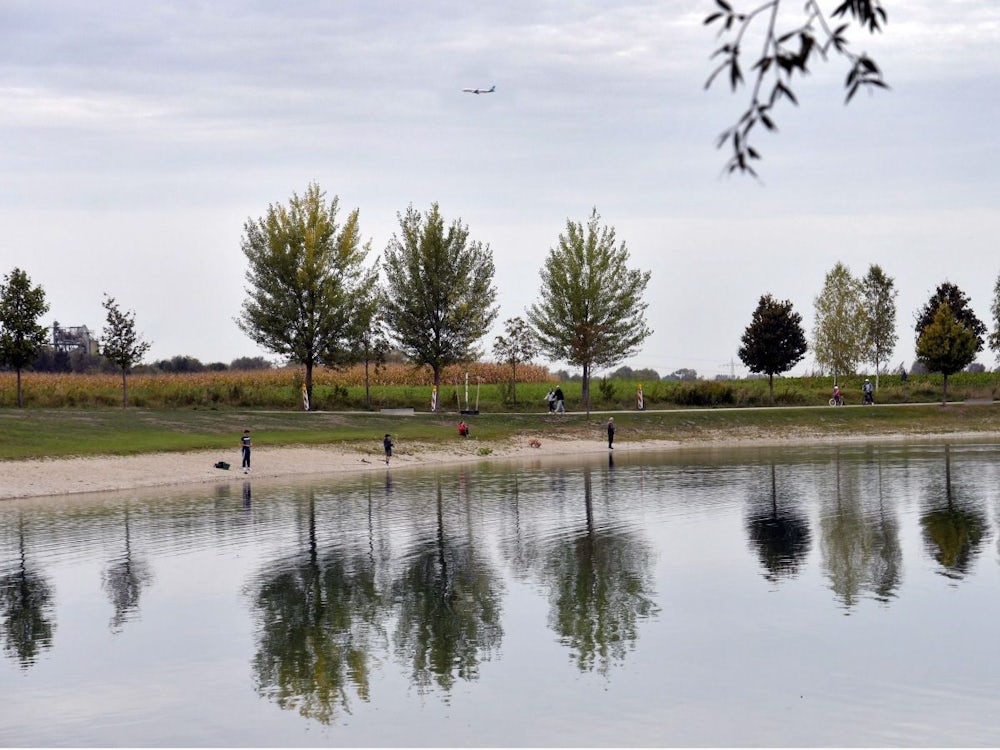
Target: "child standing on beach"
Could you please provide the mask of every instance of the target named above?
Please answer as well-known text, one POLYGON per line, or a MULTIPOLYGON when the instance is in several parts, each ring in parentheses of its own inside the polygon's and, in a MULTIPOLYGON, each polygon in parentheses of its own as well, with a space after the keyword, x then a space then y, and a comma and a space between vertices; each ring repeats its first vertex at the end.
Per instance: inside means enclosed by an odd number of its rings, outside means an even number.
POLYGON ((386 433, 383 440, 383 444, 385 453, 385 462, 388 466, 392 453, 393 443, 391 439, 391 435, 388 433, 386 433))
POLYGON ((242 467, 245 474, 250 472, 250 456, 252 444, 249 428, 244 431, 240 441, 242 456, 242 467))

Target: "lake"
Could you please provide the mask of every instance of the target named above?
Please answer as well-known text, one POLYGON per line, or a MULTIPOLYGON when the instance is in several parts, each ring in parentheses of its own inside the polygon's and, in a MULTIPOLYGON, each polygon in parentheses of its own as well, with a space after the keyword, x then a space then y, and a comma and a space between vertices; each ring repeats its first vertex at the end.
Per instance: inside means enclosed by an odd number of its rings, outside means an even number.
POLYGON ((1000 444, 918 442, 609 454, 572 461, 549 459, 422 470, 388 470, 296 482, 275 480, 0 502, 0 746, 995 746, 1000 743, 1000 549, 1000 444))

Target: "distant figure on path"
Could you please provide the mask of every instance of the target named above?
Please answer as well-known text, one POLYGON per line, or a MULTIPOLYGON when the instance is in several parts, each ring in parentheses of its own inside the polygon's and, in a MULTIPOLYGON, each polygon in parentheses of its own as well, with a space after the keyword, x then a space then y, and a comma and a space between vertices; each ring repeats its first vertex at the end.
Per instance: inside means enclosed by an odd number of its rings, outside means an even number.
POLYGON ((615 425, 613 417, 608 419, 607 427, 608 447, 613 450, 613 442, 615 434, 615 425))
POLYGON ((242 457, 242 467, 246 475, 250 470, 250 458, 252 443, 249 429, 245 429, 240 441, 242 457))
POLYGON ((554 392, 552 388, 550 388, 545 398, 547 403, 548 411, 550 414, 554 412, 555 408, 555 396, 554 392))
POLYGON ((561 387, 557 386, 554 393, 555 403, 555 413, 565 413, 564 400, 564 395, 561 389, 561 387))
POLYGON ((392 453, 392 448, 394 444, 391 439, 391 435, 388 433, 386 433, 383 440, 383 443, 385 455, 385 462, 388 466, 392 453))

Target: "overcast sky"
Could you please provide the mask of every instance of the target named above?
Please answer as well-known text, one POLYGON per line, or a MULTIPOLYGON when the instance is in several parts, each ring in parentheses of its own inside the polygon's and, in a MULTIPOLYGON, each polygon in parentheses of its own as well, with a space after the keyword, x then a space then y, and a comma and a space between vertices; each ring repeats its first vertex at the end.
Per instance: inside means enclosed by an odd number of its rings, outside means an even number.
MULTIPOLYGON (((993 0, 884 0, 890 22, 881 36, 852 30, 851 48, 876 58, 893 90, 844 102, 845 62, 833 58, 796 86, 799 108, 786 104, 775 113, 780 133, 759 139, 761 181, 721 174, 728 153, 715 149, 715 138, 740 115, 749 95, 718 84, 704 91, 717 39, 701 21, 715 6, 710 0, 614 1, 491 0, 220 2, 1 0, 0 13, 0 275, 19 267, 45 289, 51 310, 42 322, 104 328, 103 293, 136 314, 137 328, 152 345, 147 361, 187 354, 209 362, 264 355, 233 323, 245 298, 243 226, 315 181, 347 211, 356 208, 376 258, 398 227, 397 213, 438 202, 447 220, 459 219, 493 251, 500 308, 497 325, 481 342, 488 353, 502 323, 539 299, 539 267, 569 220, 585 221, 593 207, 627 245, 633 267, 651 270, 647 316, 654 333, 628 365, 669 373, 685 366, 707 377, 744 368, 736 356, 740 338, 762 293, 792 301, 811 340, 814 302, 827 272, 840 260, 859 278, 876 262, 896 281, 899 342, 891 363, 913 362, 913 315, 945 279, 966 291, 978 316, 989 326, 992 291, 1000 269, 1000 139, 1000 6, 993 0), (497 92, 475 97, 461 89, 492 84, 497 92)), ((995 355, 986 349, 978 360, 992 367, 995 355)), ((813 368, 809 355, 792 373, 813 368)))

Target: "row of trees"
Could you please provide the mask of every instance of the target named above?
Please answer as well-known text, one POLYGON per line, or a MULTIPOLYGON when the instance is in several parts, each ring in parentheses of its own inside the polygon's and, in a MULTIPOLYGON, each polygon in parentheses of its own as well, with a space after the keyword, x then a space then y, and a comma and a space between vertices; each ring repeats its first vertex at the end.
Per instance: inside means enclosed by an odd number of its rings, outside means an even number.
MULTIPOLYGON (((812 347, 817 364, 832 373, 835 383, 838 376, 856 372, 860 363, 873 365, 877 389, 879 374, 884 372, 896 344, 896 291, 893 280, 877 265, 871 265, 863 279, 854 278, 847 267, 838 262, 826 277, 823 289, 814 301, 815 315, 812 347)), ((915 329, 917 361, 929 371, 944 374, 943 401, 947 398, 948 377, 971 364, 986 342, 1000 356, 1000 280, 998 276, 991 310, 995 329, 987 336, 987 327, 971 310, 969 298, 953 283, 943 282, 916 315, 915 329)), ((761 297, 742 338, 738 356, 752 372, 768 374, 773 403, 773 377, 790 369, 804 357, 808 346, 800 315, 794 311, 790 300, 778 301, 768 293, 761 297)))
MULTIPOLYGON (((264 217, 246 222, 241 246, 248 262, 246 300, 236 325, 260 346, 305 367, 305 385, 311 398, 314 367, 363 362, 377 364, 392 345, 414 364, 430 366, 437 387, 444 367, 481 357, 478 344, 498 316, 493 258, 488 245, 470 238, 469 229, 460 220, 446 221, 436 202, 423 214, 412 207, 398 215, 399 225, 379 260, 368 266, 371 244, 362 242, 357 208, 340 224, 338 198, 327 200, 325 192, 313 182, 303 195, 293 194, 287 205, 270 205, 264 217)), ((540 300, 527 310, 527 321, 517 316, 504 322, 505 333, 494 341, 495 356, 515 368, 540 353, 583 369, 583 401, 589 405, 589 379, 594 368, 609 367, 636 353, 651 331, 646 324, 644 293, 652 273, 628 268, 629 252, 594 209, 586 223, 569 221, 542 266, 540 300)))
MULTIPOLYGON (((15 370, 17 382, 17 402, 19 407, 23 406, 22 385, 21 378, 23 370, 37 359, 48 342, 48 329, 37 322, 49 309, 44 290, 40 285, 33 285, 26 272, 15 267, 4 279, 0 289, 0 365, 15 370)), ((127 375, 131 368, 140 361, 151 345, 136 332, 134 312, 121 310, 113 297, 105 295, 102 303, 106 313, 106 325, 103 331, 101 353, 121 371, 122 381, 123 404, 127 406, 127 375)))

